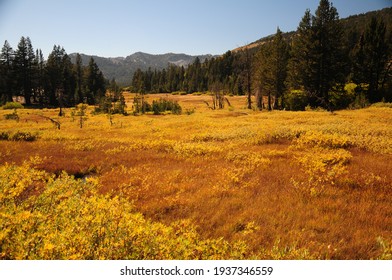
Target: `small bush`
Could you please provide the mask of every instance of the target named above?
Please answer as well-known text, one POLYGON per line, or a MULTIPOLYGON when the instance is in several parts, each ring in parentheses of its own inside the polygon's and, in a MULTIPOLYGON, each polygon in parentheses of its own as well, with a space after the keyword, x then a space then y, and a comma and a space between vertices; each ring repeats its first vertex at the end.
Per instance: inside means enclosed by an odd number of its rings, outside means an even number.
POLYGON ((34 141, 38 139, 38 134, 29 132, 21 132, 19 131, 12 135, 12 136, 10 140, 17 141, 25 141, 30 142, 34 141))
POLYGON ((171 111, 172 113, 177 115, 181 114, 182 110, 181 106, 179 105, 177 101, 168 100, 164 99, 161 98, 161 99, 153 101, 152 106, 152 110, 156 116, 160 114, 167 111, 171 111))
POLYGON ((19 121, 19 115, 17 113, 16 109, 14 109, 14 112, 10 114, 7 114, 4 116, 6 120, 14 120, 19 121))
POLYGON ((185 110, 185 112, 187 115, 191 115, 194 114, 196 109, 195 108, 189 109, 189 108, 185 110))
POLYGON ((308 98, 305 92, 301 90, 292 90, 291 92, 286 94, 285 97, 285 108, 292 111, 304 111, 306 106, 308 105, 308 98))
POLYGON ((329 93, 329 101, 331 106, 335 109, 342 109, 346 108, 355 101, 356 96, 355 91, 357 85, 353 83, 350 83, 343 86, 344 85, 338 85, 332 88, 332 89, 329 93))
POLYGON ((377 102, 379 103, 375 103, 371 105, 371 107, 382 108, 392 108, 392 103, 384 102, 377 102))
POLYGON ((7 140, 5 141, 9 140, 10 136, 10 133, 8 132, 0 132, 0 140, 7 140))
POLYGON ((24 107, 23 105, 17 102, 7 102, 3 107, 3 109, 23 109, 24 107))
POLYGON ((12 134, 12 133, 8 131, 6 132, 0 132, 0 140, 11 141, 24 141, 31 142, 37 140, 39 136, 37 133, 26 132, 18 131, 16 133, 12 134))

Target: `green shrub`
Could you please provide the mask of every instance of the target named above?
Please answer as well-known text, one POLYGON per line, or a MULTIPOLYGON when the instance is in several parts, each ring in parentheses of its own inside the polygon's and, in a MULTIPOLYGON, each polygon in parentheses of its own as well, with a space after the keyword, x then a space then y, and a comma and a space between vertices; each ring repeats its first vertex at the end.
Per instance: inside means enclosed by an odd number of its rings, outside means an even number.
POLYGON ((7 140, 5 141, 9 140, 10 136, 10 133, 8 132, 2 131, 4 132, 0 132, 0 140, 7 140))
POLYGON ((18 116, 17 111, 18 110, 14 109, 14 112, 10 114, 7 114, 4 116, 6 120, 14 120, 19 121, 19 114, 18 116))
POLYGON ((285 97, 285 108, 292 111, 303 111, 308 104, 308 97, 306 93, 302 90, 292 90, 291 92, 286 94, 285 97))
POLYGON ((31 142, 37 140, 39 137, 38 133, 34 133, 28 132, 18 131, 12 134, 11 132, 7 131, 2 131, 4 132, 0 132, 0 140, 11 141, 24 141, 31 142))
POLYGON ((372 103, 371 107, 384 108, 392 108, 392 103, 384 102, 378 102, 373 104, 372 103))
POLYGON ((34 141, 38 139, 38 134, 29 132, 25 132, 17 131, 18 132, 14 133, 10 139, 10 140, 17 141, 25 141, 30 142, 34 141))
POLYGON ((357 85, 353 83, 350 83, 343 86, 344 85, 337 85, 334 87, 332 89, 329 93, 329 101, 331 106, 335 109, 344 109, 346 108, 355 101, 356 94, 355 91, 357 87, 357 85))
POLYGON ((23 109, 24 107, 23 105, 17 102, 7 102, 3 107, 3 109, 23 109))
POLYGON ((182 109, 180 105, 179 105, 177 101, 167 100, 162 98, 158 100, 154 100, 152 104, 152 110, 156 116, 162 113, 167 111, 171 111, 174 114, 178 115, 182 113, 182 109))

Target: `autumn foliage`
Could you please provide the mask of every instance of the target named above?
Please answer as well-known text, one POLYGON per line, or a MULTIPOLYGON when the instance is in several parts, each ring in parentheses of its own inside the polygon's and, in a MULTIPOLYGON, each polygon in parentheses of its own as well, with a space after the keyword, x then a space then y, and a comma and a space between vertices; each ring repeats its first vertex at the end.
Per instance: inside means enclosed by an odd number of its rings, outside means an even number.
MULTIPOLYGON (((380 105, 359 110, 346 110, 333 113, 321 111, 291 112, 259 112, 246 109, 246 97, 228 97, 232 107, 220 110, 211 110, 204 104, 212 97, 207 95, 164 96, 164 95, 145 96, 150 102, 165 97, 177 102, 186 110, 195 110, 191 115, 166 115, 116 116, 109 120, 106 115, 94 115, 92 107, 87 108, 85 121, 82 128, 70 109, 65 109, 65 116, 59 117, 55 109, 17 109, 18 119, 5 119, 5 115, 13 113, 12 109, 0 110, 0 149, 0 259, 391 259, 392 241, 391 229, 392 181, 391 167, 392 157, 392 129, 391 108, 380 105), (13 135, 35 135, 31 141, 13 135), (48 118, 61 122, 60 131, 48 118)), ((133 95, 126 94, 128 108, 132 108, 133 95)))

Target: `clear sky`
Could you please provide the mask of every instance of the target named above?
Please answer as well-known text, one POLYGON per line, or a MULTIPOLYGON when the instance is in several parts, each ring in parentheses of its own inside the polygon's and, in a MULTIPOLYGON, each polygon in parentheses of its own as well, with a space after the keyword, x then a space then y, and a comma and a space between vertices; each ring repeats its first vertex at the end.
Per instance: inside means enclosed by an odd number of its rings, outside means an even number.
MULTIPOLYGON (((46 58, 55 44, 63 46, 67 53, 77 52, 108 57, 126 56, 138 51, 156 54, 161 54, 169 52, 197 55, 206 54, 222 54, 227 51, 254 41, 268 35, 275 33, 278 25, 283 32, 292 31, 296 29, 306 9, 309 8, 313 14, 320 0, 175 0, 0 0, 0 47, 7 39, 15 50, 21 36, 30 36, 34 49, 41 48, 46 58)), ((334 0, 333 4, 337 9, 341 18, 356 14, 392 6, 392 0, 334 0)))

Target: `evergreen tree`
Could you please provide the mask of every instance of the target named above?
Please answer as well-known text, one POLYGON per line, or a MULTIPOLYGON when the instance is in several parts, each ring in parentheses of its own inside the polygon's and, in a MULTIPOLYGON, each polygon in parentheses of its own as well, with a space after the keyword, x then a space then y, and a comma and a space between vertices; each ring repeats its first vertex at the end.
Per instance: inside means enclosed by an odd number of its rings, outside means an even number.
POLYGON ((368 100, 372 102, 381 101, 384 96, 382 91, 380 89, 384 86, 385 79, 388 75, 387 71, 388 71, 387 65, 389 58, 389 50, 386 38, 386 27, 382 19, 379 20, 375 17, 373 17, 361 37, 354 51, 353 58, 353 81, 358 84, 365 83, 368 85, 367 96, 368 100))
POLYGON ((76 86, 75 91, 75 95, 74 99, 76 104, 82 103, 86 102, 83 87, 84 89, 84 72, 81 55, 78 52, 76 55, 76 61, 74 66, 75 78, 76 86))
POLYGON ((54 106, 60 106, 63 101, 64 83, 63 84, 64 78, 64 73, 63 69, 64 67, 63 63, 65 59, 66 52, 65 52, 64 48, 55 45, 51 53, 49 54, 46 66, 47 80, 45 87, 45 92, 49 102, 49 105, 54 106))
POLYGON ((251 89, 251 85, 252 75, 251 71, 252 67, 252 61, 249 49, 247 47, 245 50, 245 63, 244 67, 246 80, 245 78, 246 85, 247 97, 247 108, 250 109, 252 108, 252 104, 251 97, 252 94, 251 89))
POLYGON ((311 14, 309 9, 307 9, 297 29, 297 34, 294 38, 292 44, 291 54, 291 58, 289 62, 289 84, 291 88, 297 89, 304 88, 306 85, 311 84, 311 70, 312 55, 311 51, 313 47, 313 41, 311 19, 311 14))
POLYGON ((6 39, 0 55, 0 103, 8 102, 12 101, 12 96, 14 92, 13 66, 14 58, 14 53, 12 48, 6 39))
POLYGON ((294 37, 292 57, 290 68, 291 76, 291 85, 295 88, 303 88, 309 95, 311 106, 321 106, 330 109, 329 94, 332 87, 339 83, 344 81, 345 76, 345 61, 342 42, 343 42, 342 31, 337 10, 328 0, 321 0, 316 12, 315 17, 311 15, 309 10, 307 10, 297 30, 298 34, 294 37))
MULTIPOLYGON (((275 36, 273 45, 275 58, 274 57, 274 62, 276 66, 275 73, 275 80, 276 100, 280 100, 280 108, 284 108, 284 94, 286 90, 286 85, 287 71, 289 56, 289 46, 287 42, 283 38, 282 31, 278 28, 275 36)), ((275 102, 275 105, 278 106, 278 102, 275 102)))
MULTIPOLYGON (((256 104, 259 110, 262 110, 262 96, 268 96, 270 101, 272 93, 276 94, 274 86, 275 84, 275 78, 274 74, 276 73, 276 67, 277 65, 273 62, 274 56, 273 52, 273 48, 271 44, 265 44, 261 46, 261 47, 257 56, 257 66, 255 70, 255 74, 256 94, 256 104)), ((269 103, 268 110, 272 110, 270 102, 269 103)))
POLYGON ((17 92, 24 95, 26 105, 31 105, 32 90, 33 84, 33 79, 35 68, 34 62, 35 58, 34 51, 29 37, 22 37, 18 45, 17 49, 15 53, 15 73, 17 84, 17 92))
MULTIPOLYGON (((285 90, 285 86, 287 73, 288 55, 289 54, 287 41, 286 43, 283 38, 281 30, 278 28, 272 42, 261 46, 260 50, 257 56, 257 62, 255 72, 255 79, 257 91, 257 107, 262 110, 262 95, 268 95, 268 110, 272 110, 272 95, 276 100, 281 99, 280 106, 284 108, 283 97, 285 90)), ((277 106, 279 102, 275 102, 275 106, 277 106)))
POLYGON ((193 64, 190 65, 187 70, 187 75, 189 78, 188 84, 188 88, 187 92, 190 93, 198 91, 200 89, 200 85, 202 81, 201 64, 199 57, 196 57, 196 58, 193 64))
POLYGON ((146 92, 145 88, 144 75, 143 71, 139 68, 134 74, 132 80, 132 90, 135 92, 144 94, 146 92))
POLYGON ((100 99, 105 96, 106 89, 105 80, 102 73, 92 57, 91 56, 87 70, 86 84, 87 86, 87 99, 89 104, 94 104, 99 103, 100 99))
POLYGON ((62 100, 60 100, 64 103, 60 104, 66 107, 71 107, 77 104, 78 104, 75 100, 75 94, 74 96, 76 85, 76 80, 73 69, 74 67, 71 61, 69 56, 65 53, 62 62, 63 91, 62 100))
POLYGON ((35 60, 36 70, 34 84, 34 102, 38 102, 43 107, 45 96, 44 88, 45 84, 45 62, 42 51, 41 49, 37 49, 36 52, 36 56, 35 60))

